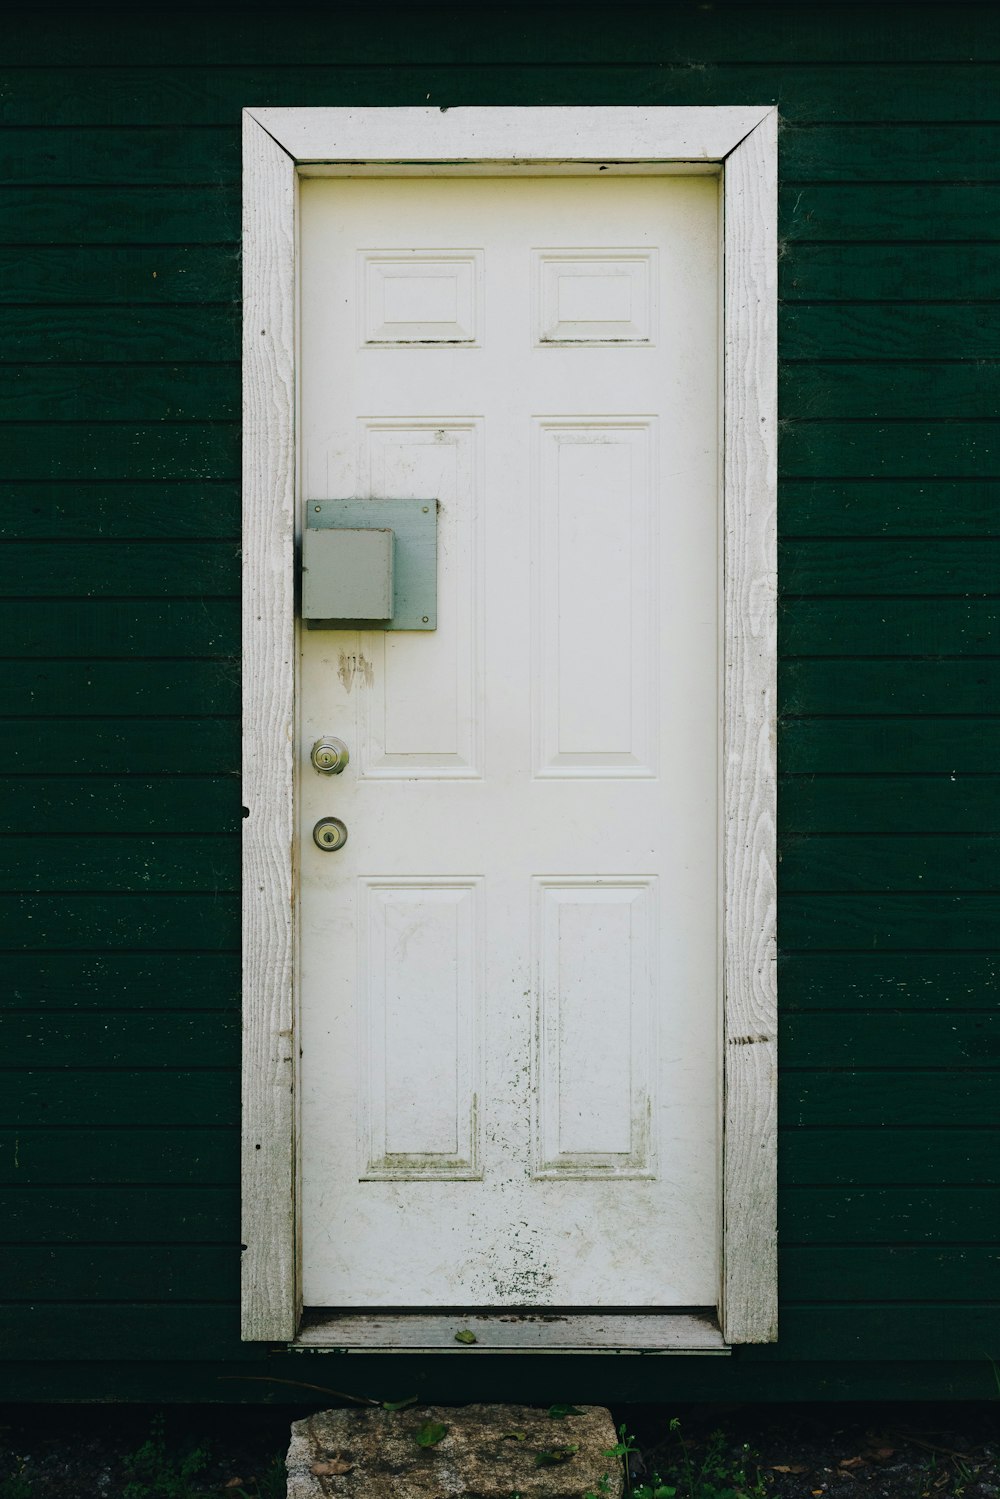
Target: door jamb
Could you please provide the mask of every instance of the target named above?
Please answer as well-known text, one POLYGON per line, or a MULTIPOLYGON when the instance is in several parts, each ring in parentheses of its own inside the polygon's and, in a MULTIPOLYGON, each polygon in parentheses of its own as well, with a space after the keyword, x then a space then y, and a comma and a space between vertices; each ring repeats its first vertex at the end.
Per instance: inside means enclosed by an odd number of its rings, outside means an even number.
POLYGON ((288 1341, 295 1337, 301 1316, 296 1147, 295 847, 294 785, 297 176, 311 169, 346 173, 585 172, 608 166, 642 172, 720 167, 723 183, 723 506, 722 969, 723 1003, 722 1265, 718 1308, 723 1337, 728 1344, 773 1342, 777 1335, 776 1210, 776 440, 777 112, 773 107, 690 107, 253 109, 243 111, 243 971, 242 1336, 245 1341, 288 1341))

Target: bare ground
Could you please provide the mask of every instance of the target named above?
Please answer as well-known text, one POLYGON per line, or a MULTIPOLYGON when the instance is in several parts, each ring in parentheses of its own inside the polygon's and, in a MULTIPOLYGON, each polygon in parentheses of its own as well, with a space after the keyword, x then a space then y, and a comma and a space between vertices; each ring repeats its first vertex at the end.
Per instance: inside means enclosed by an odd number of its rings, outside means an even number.
MULTIPOLYGON (((634 1487, 652 1483, 654 1475, 680 1499, 976 1499, 1000 1499, 1000 1402, 955 1404, 711 1406, 637 1406, 612 1409, 636 1444, 631 1463, 634 1487)), ((0 1409, 0 1499, 279 1499, 284 1492, 282 1464, 290 1423, 314 1407, 173 1407, 159 1413, 149 1407, 103 1406, 10 1406, 0 1409)))

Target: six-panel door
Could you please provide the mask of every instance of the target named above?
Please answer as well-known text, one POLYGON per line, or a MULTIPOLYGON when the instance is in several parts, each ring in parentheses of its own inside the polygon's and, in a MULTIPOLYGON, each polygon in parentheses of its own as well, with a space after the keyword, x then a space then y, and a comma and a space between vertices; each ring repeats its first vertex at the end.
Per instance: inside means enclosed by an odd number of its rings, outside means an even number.
POLYGON ((332 498, 424 498, 440 502, 436 632, 302 631, 299 751, 304 1299, 309 1306, 714 1306, 718 1273, 718 184, 707 176, 611 177, 304 180, 301 195, 302 503, 332 498), (310 745, 326 734, 346 741, 351 763, 335 778, 310 768, 310 745), (346 822, 348 843, 331 854, 313 844, 312 827, 324 815, 346 822))

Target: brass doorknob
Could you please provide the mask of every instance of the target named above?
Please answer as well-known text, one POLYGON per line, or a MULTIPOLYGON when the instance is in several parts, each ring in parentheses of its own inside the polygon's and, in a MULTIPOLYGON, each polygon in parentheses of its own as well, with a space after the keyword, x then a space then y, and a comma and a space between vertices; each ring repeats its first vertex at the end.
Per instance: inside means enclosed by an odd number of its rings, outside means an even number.
POLYGON ((312 748, 310 757, 313 767, 322 774, 340 774, 349 762, 349 750, 343 740, 328 735, 316 741, 312 748))
POLYGON ((313 839, 318 848, 324 851, 331 852, 336 851, 343 847, 347 840, 348 832, 346 825, 339 819, 334 817, 325 817, 316 822, 313 831, 313 839))

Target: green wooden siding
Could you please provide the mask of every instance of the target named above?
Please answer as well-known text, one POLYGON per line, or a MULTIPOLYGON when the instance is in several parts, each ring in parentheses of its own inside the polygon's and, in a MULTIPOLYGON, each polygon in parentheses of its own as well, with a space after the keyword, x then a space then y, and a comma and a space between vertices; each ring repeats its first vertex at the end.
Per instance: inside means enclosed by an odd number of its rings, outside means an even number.
POLYGON ((1000 352, 1000 8, 992 4, 626 4, 615 7, 439 4, 153 12, 25 6, 7 21, 0 84, 0 242, 2 479, 0 483, 0 772, 8 778, 0 825, 0 1389, 6 1398, 295 1399, 303 1392, 238 1378, 276 1376, 393 1396, 415 1389, 448 1400, 484 1395, 571 1399, 964 1397, 996 1393, 989 1358, 1000 1360, 1000 1031, 996 1016, 1000 730, 1000 424, 995 382, 1000 352), (504 1360, 390 1360, 274 1354, 238 1343, 239 785, 239 111, 243 105, 765 104, 781 107, 781 1059, 781 1341, 722 1360, 504 1360))

